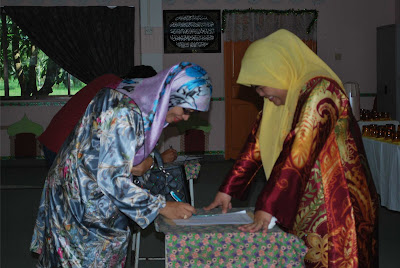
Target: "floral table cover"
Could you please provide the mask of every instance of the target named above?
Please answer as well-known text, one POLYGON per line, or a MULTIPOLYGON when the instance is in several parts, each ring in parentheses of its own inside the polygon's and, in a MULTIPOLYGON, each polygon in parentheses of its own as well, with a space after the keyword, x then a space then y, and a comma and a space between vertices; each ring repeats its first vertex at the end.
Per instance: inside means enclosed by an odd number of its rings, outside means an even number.
MULTIPOLYGON (((245 267, 280 267, 284 268, 293 267, 304 267, 303 259, 307 251, 307 249, 303 241, 294 235, 287 233, 276 227, 270 230, 266 233, 259 232, 253 233, 242 232, 237 229, 238 225, 219 225, 197 226, 176 226, 172 221, 159 216, 156 221, 158 231, 165 233, 165 253, 166 267, 232 267, 236 268, 245 267)), ((198 214, 205 214, 209 213, 214 214, 220 212, 220 208, 208 212, 198 209, 198 214)), ((253 210, 250 208, 245 209, 249 212, 253 210)), ((232 211, 243 210, 241 209, 232 209, 232 211)))

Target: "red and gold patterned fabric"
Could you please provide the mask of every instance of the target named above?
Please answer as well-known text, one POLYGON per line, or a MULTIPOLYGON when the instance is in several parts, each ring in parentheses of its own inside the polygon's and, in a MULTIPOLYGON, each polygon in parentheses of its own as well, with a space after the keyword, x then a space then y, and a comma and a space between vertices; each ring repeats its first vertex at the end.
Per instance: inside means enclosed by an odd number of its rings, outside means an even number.
MULTIPOLYGON (((284 142, 283 148, 273 168, 269 179, 257 200, 256 209, 265 211, 276 217, 280 226, 304 240, 309 249, 304 261, 307 267, 378 267, 378 199, 366 158, 358 125, 352 114, 348 98, 336 82, 327 78, 317 77, 310 80, 301 91, 291 129, 284 142)), ((255 173, 262 166, 256 134, 262 114, 260 115, 239 158, 219 190, 239 199, 244 198, 255 173)))

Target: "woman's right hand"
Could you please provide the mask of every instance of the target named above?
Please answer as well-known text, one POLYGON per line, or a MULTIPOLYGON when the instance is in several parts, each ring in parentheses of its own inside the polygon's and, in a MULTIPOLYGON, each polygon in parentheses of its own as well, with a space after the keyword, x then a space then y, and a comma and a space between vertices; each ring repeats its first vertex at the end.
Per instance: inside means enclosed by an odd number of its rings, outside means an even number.
POLYGON ((216 195, 214 201, 208 206, 203 209, 207 211, 220 206, 222 207, 222 213, 225 213, 232 208, 231 200, 232 198, 231 196, 227 194, 222 192, 218 192, 216 195))
POLYGON ((191 217, 192 215, 196 213, 196 209, 189 204, 187 203, 182 202, 166 201, 166 206, 159 211, 160 214, 170 219, 187 219, 191 217))

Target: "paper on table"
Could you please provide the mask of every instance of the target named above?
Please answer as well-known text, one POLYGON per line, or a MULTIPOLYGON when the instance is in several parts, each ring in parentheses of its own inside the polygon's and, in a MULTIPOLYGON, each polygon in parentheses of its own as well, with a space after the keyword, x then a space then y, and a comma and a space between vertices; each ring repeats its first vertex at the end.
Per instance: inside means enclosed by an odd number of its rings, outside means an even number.
POLYGON ((186 225, 190 226, 199 225, 212 225, 235 224, 246 224, 254 222, 248 215, 245 210, 241 211, 223 214, 201 215, 193 216, 186 220, 173 220, 176 225, 186 225))
POLYGON ((183 155, 179 155, 175 161, 173 162, 181 162, 193 160, 199 159, 203 159, 202 158, 201 156, 197 156, 183 155))

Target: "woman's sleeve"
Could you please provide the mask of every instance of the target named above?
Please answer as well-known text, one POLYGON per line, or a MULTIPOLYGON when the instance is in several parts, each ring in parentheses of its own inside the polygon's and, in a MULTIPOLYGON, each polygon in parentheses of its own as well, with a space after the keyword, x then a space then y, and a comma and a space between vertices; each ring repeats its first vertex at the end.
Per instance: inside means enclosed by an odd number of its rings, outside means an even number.
POLYGON ((126 107, 120 107, 103 112, 100 121, 100 146, 99 163, 97 177, 99 186, 102 190, 122 212, 143 228, 147 227, 155 218, 158 215, 159 209, 165 207, 166 203, 165 198, 161 195, 154 196, 150 194, 145 190, 135 185, 130 179, 130 173, 138 142, 143 142, 143 134, 140 122, 141 119, 139 114, 126 107))
POLYGON ((262 115, 262 112, 260 112, 244 146, 242 149, 238 159, 235 162, 232 168, 227 175, 225 180, 219 189, 220 192, 223 192, 231 196, 242 200, 246 198, 248 193, 249 187, 253 181, 255 176, 262 165, 257 134, 258 129, 262 115))
POLYGON ((299 101, 303 103, 298 104, 299 114, 294 119, 296 123, 284 142, 283 149, 274 166, 269 179, 266 185, 260 194, 256 204, 256 210, 262 210, 267 212, 276 217, 279 223, 286 227, 291 228, 298 209, 298 205, 304 191, 304 189, 311 175, 313 167, 317 166, 316 160, 323 147, 327 142, 329 136, 334 129, 336 123, 341 113, 342 101, 339 88, 328 81, 322 80, 310 91, 309 96, 299 101))

